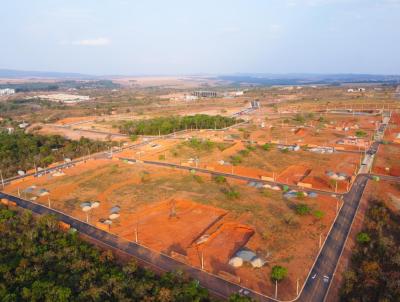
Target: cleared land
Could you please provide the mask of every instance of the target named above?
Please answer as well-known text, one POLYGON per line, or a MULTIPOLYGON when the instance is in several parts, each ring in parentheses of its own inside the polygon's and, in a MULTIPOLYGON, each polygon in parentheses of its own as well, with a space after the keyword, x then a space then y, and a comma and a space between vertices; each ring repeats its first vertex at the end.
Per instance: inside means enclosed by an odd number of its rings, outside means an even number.
POLYGON ((139 242, 153 249, 173 255, 178 252, 190 264, 199 266, 199 252, 203 252, 205 269, 216 273, 227 272, 241 278, 241 283, 268 294, 273 294, 273 286, 268 278, 272 266, 279 263, 289 268, 289 277, 281 285, 287 289, 287 298, 294 296, 296 279, 304 280, 317 252, 319 235, 325 236, 336 214, 336 199, 328 196, 283 198, 282 193, 257 189, 240 182, 218 183, 206 175, 193 175, 186 172, 127 164, 120 161, 104 160, 90 161, 66 170, 64 176, 45 176, 10 185, 6 191, 17 194, 18 187, 23 197, 32 198, 39 189, 46 189, 51 194, 37 197, 36 202, 47 204, 51 200, 51 206, 85 221, 87 215, 81 210, 80 203, 88 201, 100 201, 100 206, 89 212, 89 221, 94 225, 102 218, 109 218, 111 206, 121 206, 121 216, 114 221, 110 228, 111 232, 134 242, 137 230, 139 242), (269 261, 263 268, 254 269, 246 265, 236 270, 227 263, 234 253, 243 246, 250 248, 269 261), (300 204, 304 204, 311 209, 309 214, 302 215, 296 214, 296 207, 300 204), (198 245, 195 241, 205 234, 210 236, 206 243, 198 245), (323 218, 316 218, 313 213, 318 210, 324 213, 323 218), (233 198, 228 192, 233 190, 238 193, 233 198))

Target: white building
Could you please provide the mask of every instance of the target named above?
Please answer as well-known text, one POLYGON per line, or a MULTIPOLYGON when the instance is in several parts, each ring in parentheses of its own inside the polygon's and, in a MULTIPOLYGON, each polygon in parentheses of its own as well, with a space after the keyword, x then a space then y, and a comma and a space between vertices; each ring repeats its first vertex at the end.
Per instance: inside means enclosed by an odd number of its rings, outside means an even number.
POLYGON ((7 88, 3 89, 0 89, 0 96, 9 95, 11 95, 15 93, 15 89, 12 89, 7 88))

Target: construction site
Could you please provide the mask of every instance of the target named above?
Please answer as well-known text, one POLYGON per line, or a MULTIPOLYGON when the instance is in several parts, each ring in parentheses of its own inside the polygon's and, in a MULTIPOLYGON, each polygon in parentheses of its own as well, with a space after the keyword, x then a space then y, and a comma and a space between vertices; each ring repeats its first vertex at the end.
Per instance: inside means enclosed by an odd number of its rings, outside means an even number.
MULTIPOLYGON (((154 167, 138 163, 129 163, 116 159, 91 159, 59 172, 23 180, 7 186, 6 192, 50 207, 94 225, 103 230, 117 235, 129 241, 136 242, 156 251, 178 259, 183 262, 203 269, 262 292, 267 293, 274 289, 267 278, 272 264, 284 262, 290 269, 293 274, 293 279, 289 278, 283 286, 290 288, 296 278, 305 279, 321 242, 325 237, 341 204, 340 199, 321 194, 299 195, 292 192, 287 195, 260 187, 249 186, 248 182, 228 179, 223 183, 218 183, 213 175, 167 168, 154 167), (299 204, 306 205, 311 212, 303 216, 296 215, 296 208, 299 204), (242 251, 247 251, 252 257, 234 257, 242 251), (316 211, 324 213, 323 217, 312 215, 316 211), (237 196, 231 197, 229 192, 236 192, 237 196)), ((292 288, 288 293, 294 293, 292 288)))
MULTIPOLYGON (((252 91, 232 99, 215 97, 196 100, 192 108, 186 101, 171 95, 159 97, 169 105, 138 114, 115 111, 108 115, 70 116, 50 123, 34 123, 27 131, 42 134, 57 134, 76 140, 82 137, 106 141, 116 141, 116 145, 108 150, 68 162, 56 163, 41 171, 33 170, 9 182, 4 189, 6 193, 67 215, 127 242, 133 243, 232 283, 269 297, 276 295, 278 286, 269 277, 274 265, 283 265, 290 273, 279 285, 279 300, 292 300, 306 283, 341 210, 346 204, 344 198, 359 186, 357 177, 373 173, 384 176, 400 176, 399 113, 375 105, 360 105, 358 99, 354 100, 351 107, 339 98, 334 105, 316 106, 307 101, 291 103, 309 92, 310 87, 295 93, 274 88, 275 101, 271 102, 271 93, 253 95, 252 91), (192 126, 165 134, 158 129, 158 135, 134 135, 122 132, 121 127, 125 122, 150 121, 156 118, 172 115, 181 118, 197 114, 237 119, 232 125, 211 128, 192 126)), ((312 93, 323 93, 327 97, 338 94, 333 90, 314 89, 312 93)), ((399 198, 397 188, 390 186, 395 201, 399 198)), ((397 103, 390 103, 387 107, 396 107, 397 103)))

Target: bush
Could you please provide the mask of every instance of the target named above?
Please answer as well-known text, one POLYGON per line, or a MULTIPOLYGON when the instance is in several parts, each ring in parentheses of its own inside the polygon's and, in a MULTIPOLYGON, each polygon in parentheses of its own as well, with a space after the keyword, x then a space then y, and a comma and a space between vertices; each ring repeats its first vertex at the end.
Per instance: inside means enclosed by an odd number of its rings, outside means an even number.
POLYGON ((272 145, 268 143, 267 143, 263 145, 262 148, 262 149, 266 151, 270 151, 272 147, 272 145))
POLYGON ((299 215, 303 216, 309 214, 311 211, 310 207, 308 205, 304 204, 300 204, 296 206, 296 213, 299 215))
POLYGON ((215 182, 219 184, 221 184, 226 183, 226 179, 225 177, 221 175, 218 175, 214 177, 215 182))
POLYGON ((321 220, 325 215, 325 213, 324 212, 320 210, 317 210, 313 212, 314 217, 318 219, 319 220, 321 220))
POLYGON ((231 295, 229 298, 228 302, 250 302, 252 301, 251 298, 244 296, 238 295, 240 294, 234 293, 236 294, 231 295))
POLYGON ((356 136, 360 138, 368 136, 367 135, 367 133, 361 130, 357 130, 355 134, 356 136))
POLYGON ((245 157, 249 155, 250 151, 245 149, 244 150, 240 150, 239 153, 241 155, 245 157))
POLYGON ((237 156, 232 156, 231 159, 231 161, 234 166, 239 165, 241 162, 242 164, 242 158, 240 156, 236 155, 237 156))
POLYGON ((225 195, 227 198, 232 200, 233 199, 238 199, 240 197, 240 193, 234 189, 224 190, 225 195))
POLYGON ((271 279, 274 281, 276 281, 280 282, 281 281, 287 276, 288 272, 287 268, 277 265, 273 267, 272 268, 271 275, 271 279))
POLYGON ((166 159, 165 155, 161 154, 162 155, 159 155, 158 159, 161 160, 165 160, 166 159))
POLYGON ((300 123, 304 123, 305 121, 305 117, 299 113, 297 113, 294 118, 295 121, 300 123))
POLYGON ((364 244, 370 242, 371 238, 370 237, 367 233, 363 232, 359 232, 361 233, 358 233, 356 239, 359 244, 364 244))

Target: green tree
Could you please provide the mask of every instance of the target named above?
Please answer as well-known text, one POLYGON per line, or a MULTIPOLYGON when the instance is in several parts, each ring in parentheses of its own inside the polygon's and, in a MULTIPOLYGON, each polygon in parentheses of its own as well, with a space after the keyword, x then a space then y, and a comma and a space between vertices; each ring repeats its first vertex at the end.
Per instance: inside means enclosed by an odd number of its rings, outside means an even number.
POLYGON ((287 268, 277 265, 276 265, 272 267, 271 275, 271 279, 274 281, 278 281, 279 282, 286 278, 288 272, 287 268))
POLYGON ((365 232, 361 232, 357 234, 356 239, 358 243, 363 244, 369 243, 371 240, 370 236, 366 233, 365 232))

